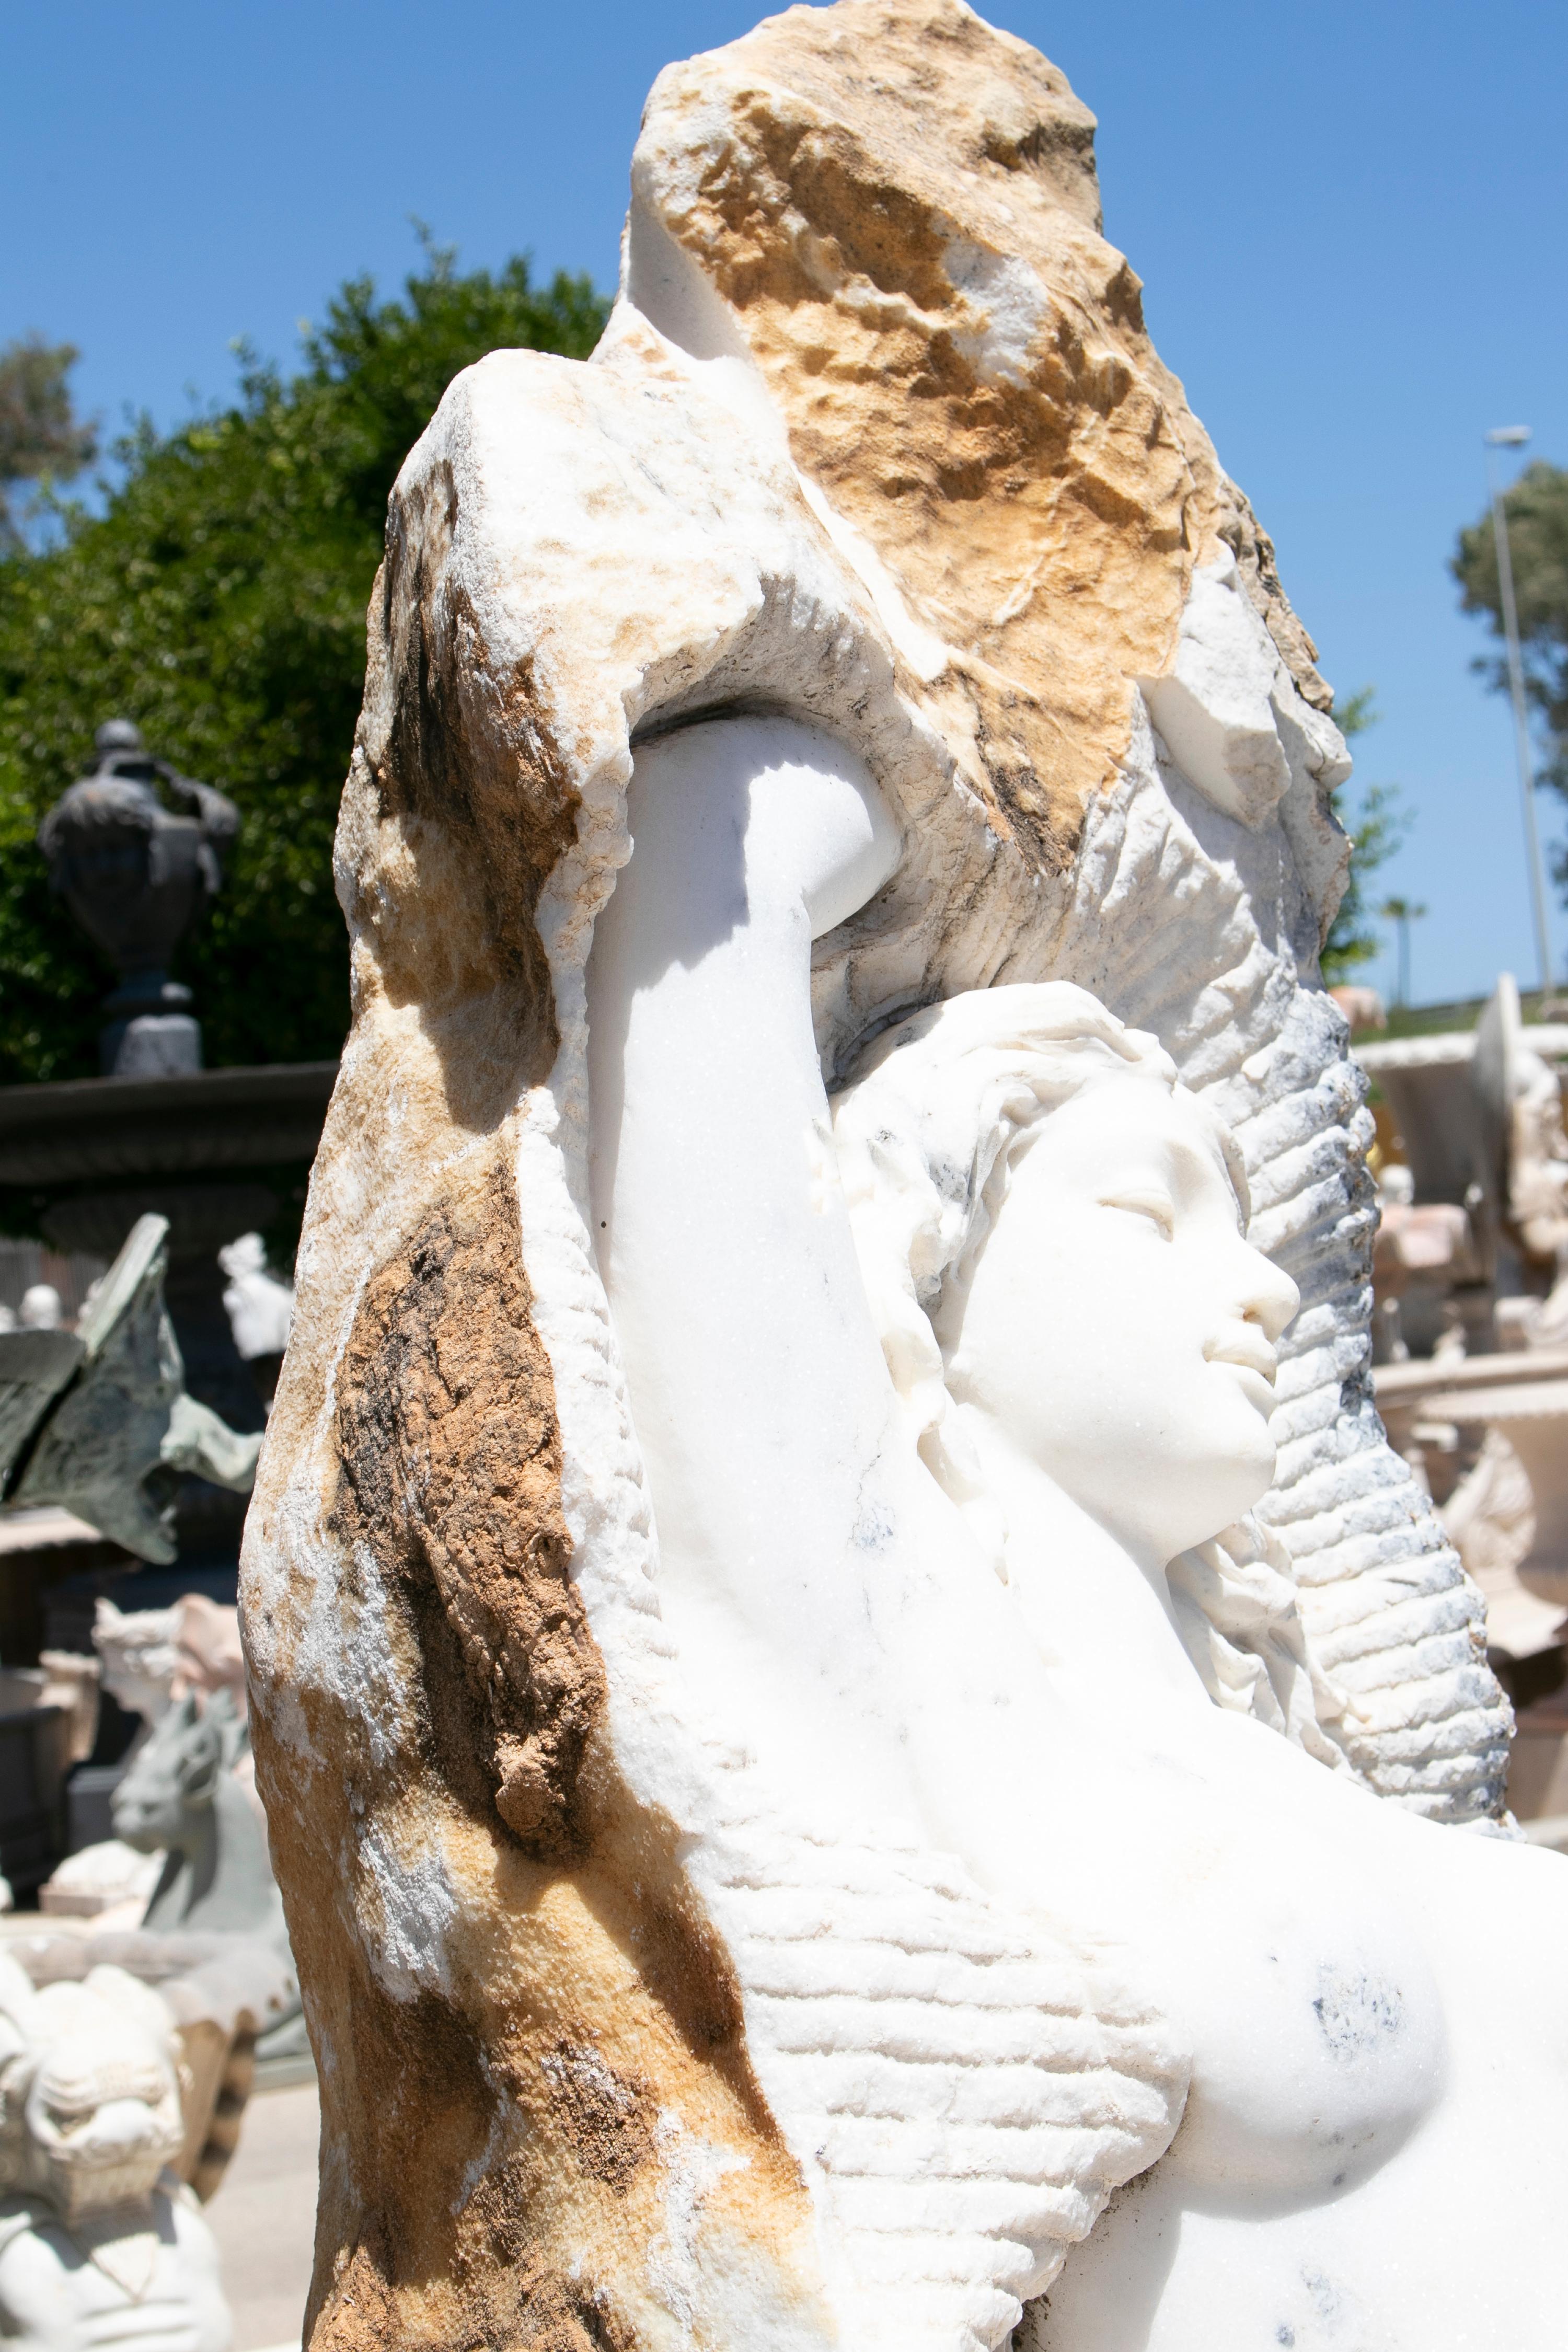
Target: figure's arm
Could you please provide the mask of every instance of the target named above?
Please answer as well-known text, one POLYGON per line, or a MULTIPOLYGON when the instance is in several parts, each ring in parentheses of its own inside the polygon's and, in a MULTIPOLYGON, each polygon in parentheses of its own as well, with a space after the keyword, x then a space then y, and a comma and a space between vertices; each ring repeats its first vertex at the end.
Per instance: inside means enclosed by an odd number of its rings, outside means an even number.
POLYGON ((629 797, 634 854, 598 926, 589 972, 594 1234, 624 1356, 658 1521, 664 1611, 691 1666, 758 1713, 775 1711, 777 1735, 802 1752, 868 1769, 860 1733, 876 1707, 876 1659, 854 1557, 864 1488, 882 1434, 889 1397, 831 1165, 826 1100, 809 1013, 811 940, 851 915, 889 876, 900 836, 864 764, 818 731, 780 718, 700 724, 641 749, 629 797))
POLYGON ((814 1787, 865 1821, 903 1815, 997 1884, 1033 1888, 1039 1877, 1016 1818, 1024 1792, 1060 1772, 1050 1689, 993 1569, 913 1452, 869 1312, 837 1171, 810 1010, 811 941, 850 918, 890 876, 900 839, 864 764, 820 731, 781 718, 709 721, 639 750, 628 803, 634 851, 599 921, 588 973, 594 1235, 616 1325, 657 1521, 660 1602, 690 1688, 776 1767, 786 1788, 814 1787))
POLYGON ((155 761, 157 772, 177 797, 193 803, 208 840, 221 856, 237 837, 242 820, 237 806, 221 791, 202 782, 184 776, 165 761, 155 761))
POLYGON ((811 939, 847 919, 886 878, 898 846, 864 769, 830 740, 793 722, 746 719, 673 733, 639 752, 629 800, 634 854, 599 924, 589 970, 592 1216, 658 1527, 658 1586, 695 1727, 717 1727, 731 1751, 717 1837, 691 1836, 688 1863, 745 1990, 749 2057, 790 2146, 821 2190, 855 2342, 903 2339, 921 2274, 951 2281, 952 2308, 996 2321, 1049 2282, 1112 2188, 1162 2153, 1180 2113, 1185 2063, 1145 2007, 1119 1989, 1112 2000, 1039 1922, 1038 1792, 1068 1782, 1047 1680, 989 1561, 918 1458, 871 1320, 837 1169, 810 1013, 811 939))

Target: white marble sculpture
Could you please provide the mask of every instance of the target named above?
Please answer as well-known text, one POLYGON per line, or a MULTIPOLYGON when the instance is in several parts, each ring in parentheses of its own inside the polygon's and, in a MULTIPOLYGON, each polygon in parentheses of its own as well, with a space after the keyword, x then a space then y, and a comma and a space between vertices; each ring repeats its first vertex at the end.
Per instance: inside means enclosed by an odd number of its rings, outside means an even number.
POLYGON ((237 1353, 246 1360, 279 1353, 286 1348, 293 1307, 293 1287, 268 1272, 265 1242, 258 1233, 247 1233, 218 1250, 219 1265, 227 1278, 223 1297, 237 1353))
POLYGON ((265 1822, 248 1769, 247 1726, 226 1690, 201 1702, 193 1689, 165 1713, 132 1758, 112 1793, 111 1815, 117 1841, 142 1853, 163 1856, 163 1871, 148 1899, 142 1925, 155 1930, 246 1934, 265 1940, 285 1941, 279 1896, 268 1861, 265 1822))
POLYGON ((245 1711, 245 1673, 236 1607, 215 1602, 201 1593, 189 1593, 163 1608, 126 1612, 105 1596, 96 1601, 92 1642, 101 1662, 103 1685, 123 1707, 154 1727, 175 1701, 194 1691, 205 1696, 226 1690, 242 1717, 245 1711))
POLYGON ((1348 763, 1268 544, 1145 340, 1132 273, 1100 236, 1089 118, 1052 67, 952 0, 847 0, 789 14, 660 79, 638 140, 620 302, 592 364, 498 352, 456 382, 398 478, 338 855, 357 1008, 304 1222, 296 1318, 247 1528, 242 1580, 258 1769, 324 2086, 316 2342, 576 2341, 765 2352, 1241 2352, 1247 2345, 1549 2352, 1562 2334, 1553 2237, 1568 2190, 1568 1878, 1500 1830, 1508 1716, 1480 1645, 1480 1601, 1370 1400, 1371 1121, 1316 960, 1344 869, 1328 797, 1348 763))
POLYGON ((194 1873, 210 1883, 259 1860, 261 1888, 272 1889, 265 1857, 264 1819, 255 1790, 253 1757, 241 1727, 246 1715, 245 1671, 236 1609, 192 1592, 163 1609, 125 1612, 105 1596, 97 1601, 93 1633, 104 1685, 123 1708, 144 1718, 130 1756, 127 1775, 151 1761, 147 1755, 174 1707, 184 1703, 192 1730, 196 1706, 222 1695, 228 1726, 224 1771, 235 1792, 225 1791, 216 1811, 229 1818, 229 1838, 214 1840, 214 1812, 208 1790, 199 1822, 189 1822, 183 1803, 152 1810, 168 1814, 166 1836, 155 1825, 132 1845, 118 1835, 68 1856, 40 1891, 40 1907, 48 1912, 99 1916, 100 1927, 142 1924, 170 1847, 195 1833, 207 1858, 194 1873))
POLYGON ((178 1603, 153 1610, 122 1611, 114 1601, 100 1595, 95 1605, 93 1643, 101 1662, 103 1686, 126 1711, 142 1716, 147 1726, 156 1725, 173 1703, 174 1682, 181 1670, 179 1633, 181 1610, 178 1603))
POLYGON ((1533 2145, 1555 2188, 1521 2207, 1503 2156, 1536 2105, 1531 2079, 1545 2051, 1564 2051, 1568 2000, 1553 1983, 1568 1890, 1553 1863, 1521 1850, 1454 1844, 1359 1792, 1334 1751, 1350 1702, 1310 1669, 1288 1576, 1255 1568, 1256 1539, 1223 1526, 1258 1501, 1272 1478, 1275 1348, 1297 1305, 1294 1286, 1244 1242, 1247 1189, 1230 1138, 1179 1086, 1164 1055, 1073 991, 1045 986, 958 999, 895 1034, 836 1115, 863 1270, 912 1435, 943 1489, 988 1541, 1058 1694, 1062 1748, 1048 1784, 1072 1798, 1040 1835, 1041 1894, 1136 1951, 1193 2060, 1192 2085, 1173 2147, 1070 2263, 1030 2340, 1069 2352, 1265 2343, 1549 2343, 1557 2289, 1545 2264, 1550 2199, 1568 2186, 1568 2139, 1552 2120, 1533 2145), (1508 2233, 1498 2270, 1422 2278, 1435 2241, 1475 2214, 1477 2148, 1498 2151, 1486 2228, 1508 2233), (1503 1946, 1517 1956, 1527 2016, 1499 2017, 1495 1979, 1503 1946))
POLYGON ((48 1916, 93 1917, 100 1929, 139 1927, 163 1868, 163 1852, 143 1854, 116 1837, 82 1847, 61 1861, 38 1891, 39 1911, 48 1916))
POLYGON ((59 1982, 37 1992, 13 1959, 0 1960, 0 2333, 26 2352, 224 2352, 233 2338, 220 2284, 216 2247, 194 2196, 173 2174, 184 2140, 176 2037, 169 2011, 155 1992, 116 1967, 95 1967, 80 1983, 59 1982))
POLYGON ((941 2309, 992 2341, 979 2275, 961 2305, 961 2246, 991 2242, 995 2288, 1037 2294, 1115 2181, 1170 2150, 1068 2266, 1039 2341, 1058 2352, 1124 2352, 1141 2314, 1159 2352, 1310 2338, 1317 2295, 1374 2341, 1460 2344, 1508 2315, 1502 2341, 1544 2347, 1555 2324, 1555 2273, 1532 2258, 1568 2186, 1568 2127, 1542 2116, 1527 2191, 1505 2167, 1491 2177, 1487 2222, 1510 2250, 1460 2286, 1448 2272, 1414 2284, 1437 2214, 1458 2230, 1481 2192, 1464 2150, 1511 2144, 1546 2048, 1568 2048, 1556 1958, 1568 1933, 1568 1877, 1554 1856, 1450 1837, 1366 1798, 1347 1763, 1363 1710, 1312 1656, 1282 1550, 1247 1515, 1273 1482, 1277 1349, 1299 1303, 1295 1283, 1245 1241, 1248 1193, 1240 1152, 1156 1045, 1071 985, 1003 986, 957 997, 883 1034, 852 1084, 826 1105, 806 1015, 810 943, 879 885, 896 844, 868 779, 838 748, 781 720, 687 730, 645 753, 631 788, 632 860, 601 923, 588 980, 599 1248, 658 1522, 661 1612, 698 1710, 821 1854, 842 1853, 838 1907, 808 1941, 762 1859, 692 1859, 710 1910, 739 1953, 767 1944, 752 2030, 760 2078, 795 2147, 812 2149, 839 2242, 859 2342, 942 2342, 941 2309), (1110 1952, 1167 2039, 1124 2056, 1147 2087, 1076 2108, 1109 2134, 1045 2163, 1081 2026, 1042 2012, 1003 2080, 956 2073, 940 2019, 900 2021, 895 2063, 877 2000, 840 2010, 828 2053, 798 2049, 800 2007, 845 1979, 862 1855, 907 1818, 969 1867, 973 1901, 1110 1952), (1506 2020, 1494 1990, 1503 1948, 1512 1955, 1506 2020))

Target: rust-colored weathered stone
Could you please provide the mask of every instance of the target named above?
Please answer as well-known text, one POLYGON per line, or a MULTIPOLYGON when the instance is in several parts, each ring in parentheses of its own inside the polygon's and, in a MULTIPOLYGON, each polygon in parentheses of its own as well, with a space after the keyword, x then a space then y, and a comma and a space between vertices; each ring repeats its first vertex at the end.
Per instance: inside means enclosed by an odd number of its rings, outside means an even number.
POLYGON ((634 167, 633 265, 639 227, 674 238, 715 289, 785 425, 795 463, 888 568, 916 620, 949 650, 1000 807, 1058 866, 1076 846, 1085 799, 1109 783, 1130 740, 1129 680, 1167 668, 1194 568, 1230 551, 1307 699, 1328 708, 1310 645, 1279 586, 1271 549, 1146 335, 1138 278, 1101 233, 1090 114, 1047 60, 954 0, 842 0, 832 9, 794 8, 725 49, 667 69, 654 89, 634 167))

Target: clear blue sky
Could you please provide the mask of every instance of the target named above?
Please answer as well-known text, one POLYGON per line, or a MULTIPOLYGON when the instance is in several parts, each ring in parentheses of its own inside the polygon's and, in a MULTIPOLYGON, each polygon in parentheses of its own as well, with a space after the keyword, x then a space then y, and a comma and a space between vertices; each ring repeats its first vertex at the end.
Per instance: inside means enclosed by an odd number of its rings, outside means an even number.
MULTIPOLYGON (((1508 712, 1468 672, 1482 633, 1458 617, 1444 565, 1455 530, 1483 501, 1481 432, 1495 423, 1532 425, 1536 452, 1567 464, 1568 10, 1557 0, 999 0, 989 13, 1051 55, 1098 115, 1107 230, 1144 278, 1152 333, 1278 542, 1284 578, 1338 688, 1375 683, 1384 720, 1361 744, 1360 775, 1403 783, 1418 823, 1380 885, 1428 903, 1413 950, 1417 999, 1486 990, 1499 966, 1532 970, 1508 712)), ((129 405, 165 424, 233 387, 232 337, 288 361, 298 328, 344 275, 367 268, 391 287, 410 265, 412 214, 477 265, 521 249, 613 284, 629 153, 646 89, 661 63, 735 37, 754 20, 750 0, 0 0, 6 89, 0 104, 0 207, 9 226, 0 278, 0 341, 32 328, 80 345, 79 400, 114 425, 129 405)), ((1568 913, 1554 908, 1559 967, 1568 950, 1568 913)), ((1542 800, 1549 834, 1563 832, 1555 800, 1542 800)))

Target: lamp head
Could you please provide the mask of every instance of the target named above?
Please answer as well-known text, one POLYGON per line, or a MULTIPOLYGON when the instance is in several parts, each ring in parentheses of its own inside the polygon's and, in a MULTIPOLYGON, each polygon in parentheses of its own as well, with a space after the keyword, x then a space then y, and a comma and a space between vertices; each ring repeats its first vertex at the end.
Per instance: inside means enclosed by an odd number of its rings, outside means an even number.
POLYGON ((1487 446, 1501 447, 1522 447, 1531 439, 1531 428, 1521 425, 1490 429, 1484 436, 1487 446))

